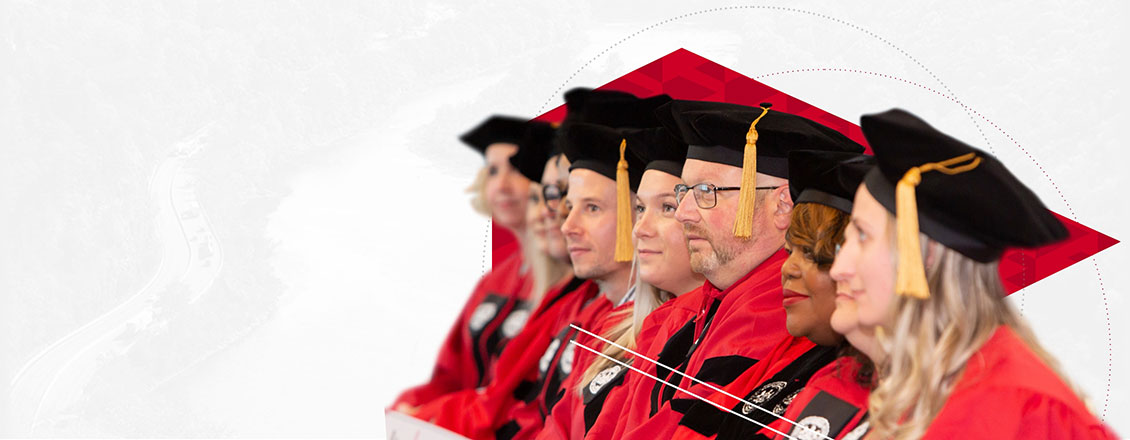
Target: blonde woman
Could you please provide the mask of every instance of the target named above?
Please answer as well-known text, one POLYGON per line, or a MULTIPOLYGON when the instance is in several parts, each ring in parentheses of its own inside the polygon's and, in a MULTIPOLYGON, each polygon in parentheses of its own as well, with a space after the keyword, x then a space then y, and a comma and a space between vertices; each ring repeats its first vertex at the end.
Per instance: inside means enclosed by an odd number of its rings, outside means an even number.
POLYGON ((847 284, 860 329, 872 330, 877 344, 859 346, 877 365, 878 385, 869 398, 869 438, 884 439, 936 438, 1102 438, 1114 436, 1091 413, 1057 370, 1056 361, 1042 348, 1026 324, 1005 299, 997 264, 1006 247, 1035 247, 1065 239, 1067 231, 1033 193, 992 156, 941 133, 913 115, 898 109, 863 117, 861 127, 875 153, 878 166, 866 176, 855 197, 851 223, 830 274, 839 282, 847 284))
MULTIPOLYGON (((687 146, 671 136, 662 128, 618 131, 593 127, 605 134, 608 142, 616 142, 623 136, 629 154, 633 154, 647 164, 637 187, 633 188, 637 195, 634 211, 636 218, 633 230, 635 257, 634 303, 626 303, 611 313, 598 328, 591 330, 616 344, 633 350, 650 343, 650 335, 641 333, 646 319, 655 320, 670 309, 656 310, 667 300, 701 286, 705 279, 691 270, 682 225, 673 217, 677 206, 674 189, 679 182, 687 146)), ((554 439, 559 438, 611 438, 614 423, 596 424, 604 409, 609 407, 613 423, 627 393, 619 392, 628 369, 609 358, 624 362, 633 362, 629 352, 593 338, 585 338, 585 345, 600 351, 606 358, 586 351, 577 355, 577 364, 582 367, 570 379, 569 393, 555 406, 538 438, 554 439)))
MULTIPOLYGON (((448 393, 478 387, 487 382, 492 366, 510 333, 524 324, 516 321, 522 319, 522 313, 515 314, 515 320, 508 320, 515 310, 525 310, 528 302, 536 303, 536 298, 532 299, 534 280, 521 250, 498 264, 479 281, 442 345, 429 382, 403 391, 392 406, 401 411, 412 413, 420 406, 448 393)), ((548 130, 551 138, 553 129, 547 123, 535 122, 513 117, 492 116, 459 138, 483 156, 485 163, 471 189, 474 195, 472 206, 493 218, 495 223, 514 233, 522 250, 528 248, 527 225, 527 194, 531 181, 511 165, 510 158, 518 152, 519 145, 531 130, 544 133, 548 130)))

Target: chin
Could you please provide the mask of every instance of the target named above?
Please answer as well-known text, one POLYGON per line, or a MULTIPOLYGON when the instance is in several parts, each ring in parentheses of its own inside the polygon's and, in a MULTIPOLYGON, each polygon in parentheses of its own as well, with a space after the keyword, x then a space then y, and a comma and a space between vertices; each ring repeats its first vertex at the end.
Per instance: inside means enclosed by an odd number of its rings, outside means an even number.
POLYGON ((799 338, 807 336, 807 331, 799 324, 790 324, 787 320, 786 325, 786 330, 791 336, 799 338))
POLYGON ((833 330, 840 334, 845 334, 855 330, 858 326, 858 324, 853 317, 844 317, 837 319, 834 312, 830 320, 830 325, 833 330))

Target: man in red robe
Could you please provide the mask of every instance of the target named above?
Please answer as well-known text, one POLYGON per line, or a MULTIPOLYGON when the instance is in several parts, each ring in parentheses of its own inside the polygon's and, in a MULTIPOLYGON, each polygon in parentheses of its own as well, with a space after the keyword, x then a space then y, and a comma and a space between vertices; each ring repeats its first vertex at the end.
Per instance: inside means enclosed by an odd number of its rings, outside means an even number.
MULTIPOLYGON (((507 438, 524 437, 536 433, 555 402, 564 394, 564 379, 573 371, 575 348, 570 342, 579 335, 570 324, 591 330, 611 310, 624 301, 629 289, 630 262, 614 260, 617 224, 617 168, 621 159, 617 143, 596 145, 585 139, 570 137, 571 123, 590 122, 619 126, 658 125, 653 115, 656 106, 671 100, 664 95, 641 99, 625 93, 575 90, 565 94, 570 116, 560 129, 557 144, 572 163, 565 203, 568 214, 562 226, 576 277, 589 280, 577 293, 565 294, 557 304, 535 315, 536 321, 509 343, 494 373, 495 380, 487 386, 446 396, 420 409, 415 416, 471 438, 507 438)), ((628 178, 637 182, 643 171, 642 164, 629 154, 628 178)))
MULTIPOLYGON (((684 224, 693 269, 708 278, 697 297, 697 314, 687 321, 666 321, 659 333, 670 334, 655 358, 662 366, 649 366, 647 361, 637 362, 644 370, 695 395, 691 395, 637 373, 629 376, 627 407, 613 434, 614 438, 670 438, 687 408, 699 399, 715 393, 710 386, 722 388, 762 360, 766 360, 783 339, 790 338, 785 328, 780 272, 785 256, 783 251, 784 235, 790 221, 792 202, 788 187, 788 152, 797 149, 862 152, 863 148, 840 133, 802 117, 770 110, 770 103, 758 108, 712 102, 674 101, 656 112, 666 127, 690 145, 681 177, 685 183, 676 189, 679 206, 675 217, 684 224)), ((790 359, 770 359, 774 363, 789 363, 790 359)))

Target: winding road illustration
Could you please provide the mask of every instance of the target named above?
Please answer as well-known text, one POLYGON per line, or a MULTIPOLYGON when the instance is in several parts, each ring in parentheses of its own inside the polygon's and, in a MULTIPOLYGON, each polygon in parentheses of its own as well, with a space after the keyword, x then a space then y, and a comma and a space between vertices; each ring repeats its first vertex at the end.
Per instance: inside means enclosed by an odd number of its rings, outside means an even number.
POLYGON ((106 361, 126 353, 154 323, 155 304, 162 294, 187 294, 190 305, 207 292, 223 267, 223 253, 194 190, 196 182, 190 170, 186 168, 190 158, 204 147, 211 125, 207 125, 175 146, 169 157, 160 164, 150 177, 148 186, 151 200, 158 210, 155 217, 157 235, 164 248, 157 271, 145 286, 119 305, 44 348, 29 360, 14 376, 11 383, 9 400, 12 418, 2 430, 4 435, 20 437, 33 436, 42 425, 80 401, 93 376, 106 361))

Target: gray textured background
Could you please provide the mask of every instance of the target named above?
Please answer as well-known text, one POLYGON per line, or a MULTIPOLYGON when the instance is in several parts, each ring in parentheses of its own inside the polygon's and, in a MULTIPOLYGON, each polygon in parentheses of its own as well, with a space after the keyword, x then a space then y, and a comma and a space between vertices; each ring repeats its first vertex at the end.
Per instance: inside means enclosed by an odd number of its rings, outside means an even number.
MULTIPOLYGON (((630 7, 584 2, 248 2, 0 2, 0 281, 0 404, 0 436, 289 437, 382 437, 382 409, 400 388, 426 379, 437 345, 490 255, 483 251, 488 222, 472 213, 463 192, 480 159, 455 141, 456 135, 492 112, 532 116, 558 104, 561 87, 602 84, 682 46, 850 120, 898 105, 999 156, 1055 210, 1121 240, 1130 237, 1125 200, 1127 152, 1117 133, 1127 128, 1127 3, 936 1, 803 2, 652 2, 630 7), (735 4, 749 8, 710 11, 679 18, 686 13, 735 4)), ((1075 382, 1118 432, 1130 433, 1130 335, 1126 246, 1119 244, 1012 297, 1075 382)))

